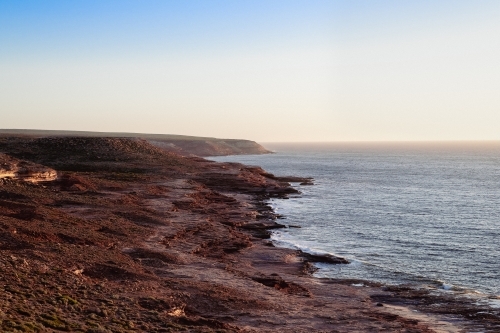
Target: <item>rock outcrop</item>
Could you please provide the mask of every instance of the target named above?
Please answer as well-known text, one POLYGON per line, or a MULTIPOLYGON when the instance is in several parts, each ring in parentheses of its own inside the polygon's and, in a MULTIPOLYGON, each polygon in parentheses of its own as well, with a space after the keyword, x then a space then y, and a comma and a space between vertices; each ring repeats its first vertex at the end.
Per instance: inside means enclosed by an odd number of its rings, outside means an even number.
POLYGON ((52 181, 57 179, 57 172, 54 170, 45 166, 31 162, 17 159, 5 154, 0 153, 0 179, 13 179, 36 183, 39 182, 52 181))

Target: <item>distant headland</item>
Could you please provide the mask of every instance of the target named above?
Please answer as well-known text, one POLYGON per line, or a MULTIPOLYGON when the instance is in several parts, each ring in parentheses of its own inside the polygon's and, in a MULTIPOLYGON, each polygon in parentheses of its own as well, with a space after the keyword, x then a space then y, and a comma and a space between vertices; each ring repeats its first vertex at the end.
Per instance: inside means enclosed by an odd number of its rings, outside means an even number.
POLYGON ((192 155, 203 156, 245 155, 250 154, 266 154, 271 152, 259 144, 253 141, 240 139, 223 139, 207 137, 186 136, 182 135, 156 134, 113 132, 72 131, 54 130, 13 129, 0 129, 0 137, 80 137, 98 137, 121 138, 138 138, 143 139, 155 146, 164 150, 177 153, 181 155, 188 156, 192 155))

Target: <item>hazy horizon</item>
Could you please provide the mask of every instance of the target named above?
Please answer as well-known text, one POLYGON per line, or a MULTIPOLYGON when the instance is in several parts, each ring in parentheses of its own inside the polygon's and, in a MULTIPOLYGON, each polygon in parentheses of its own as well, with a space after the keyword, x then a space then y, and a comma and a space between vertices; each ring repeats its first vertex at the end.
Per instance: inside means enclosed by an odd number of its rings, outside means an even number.
MULTIPOLYGON (((291 145, 296 144, 300 145, 315 144, 326 144, 324 145, 333 144, 365 144, 369 145, 384 144, 390 145, 392 144, 396 145, 405 144, 423 144, 421 145, 434 144, 500 144, 500 140, 412 140, 397 140, 377 141, 375 140, 371 141, 355 140, 347 141, 343 140, 331 141, 261 141, 240 137, 217 137, 205 137, 207 138, 228 140, 226 139, 247 140, 255 141, 261 144, 289 144, 291 145)), ((192 136, 175 133, 149 133, 127 132, 115 132, 97 131, 75 130, 53 129, 40 129, 32 128, 28 129, 24 128, 0 128, 0 134, 4 131, 44 131, 86 133, 86 132, 90 133, 115 134, 135 134, 139 135, 143 134, 148 135, 166 135, 191 137, 192 136)), ((200 136, 194 136, 192 137, 205 138, 200 136)))
POLYGON ((71 1, 50 1, 0 2, 0 107, 3 128, 147 133, 243 139, 265 142, 489 141, 500 140, 500 67, 497 62, 500 57, 500 2, 491 0, 471 2, 463 0, 421 1, 254 1, 250 2, 214 1, 71 1))

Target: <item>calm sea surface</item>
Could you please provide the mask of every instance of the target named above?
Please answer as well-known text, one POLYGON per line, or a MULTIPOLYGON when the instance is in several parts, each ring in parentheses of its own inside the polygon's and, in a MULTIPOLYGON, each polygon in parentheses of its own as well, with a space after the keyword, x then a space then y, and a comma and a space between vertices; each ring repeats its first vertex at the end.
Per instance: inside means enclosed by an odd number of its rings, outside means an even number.
POLYGON ((264 144, 277 153, 268 155, 234 156, 209 158, 218 161, 229 161, 261 166, 268 171, 277 175, 312 176, 315 180, 315 186, 298 186, 303 195, 284 200, 271 201, 277 212, 287 217, 281 223, 299 226, 303 228, 282 229, 273 235, 274 242, 282 246, 299 248, 313 252, 328 252, 348 258, 353 262, 348 265, 320 265, 318 276, 372 280, 392 284, 407 283, 447 289, 476 291, 492 295, 500 295, 500 143, 378 144, 264 144))

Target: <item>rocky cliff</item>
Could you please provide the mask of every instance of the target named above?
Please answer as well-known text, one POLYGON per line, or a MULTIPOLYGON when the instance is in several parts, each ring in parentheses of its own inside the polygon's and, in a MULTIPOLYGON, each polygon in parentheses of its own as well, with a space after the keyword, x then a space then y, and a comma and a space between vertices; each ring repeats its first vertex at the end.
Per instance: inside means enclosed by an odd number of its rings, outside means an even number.
MULTIPOLYGON (((270 240, 270 229, 286 228, 275 221, 279 217, 266 202, 270 198, 286 198, 288 194, 299 193, 286 182, 311 183, 309 178, 277 177, 257 167, 249 167, 236 163, 216 163, 197 157, 181 156, 151 144, 146 139, 115 137, 0 137, 0 164, 3 176, 13 179, 0 179, 0 332, 265 332, 371 332, 432 333, 439 318, 402 307, 405 301, 412 306, 419 302, 430 312, 458 320, 457 316, 481 320, 489 326, 473 326, 474 331, 497 332, 500 324, 497 315, 482 308, 475 310, 462 301, 451 303, 439 296, 431 299, 420 289, 411 294, 407 286, 400 287, 400 295, 365 281, 317 279, 311 277, 316 262, 343 264, 345 260, 331 256, 312 256, 293 249, 276 248, 270 240), (35 183, 24 181, 35 175, 51 174, 55 169, 60 175, 52 182, 35 183), (394 313, 391 301, 406 312, 394 313)), ((438 332, 458 332, 458 329, 444 329, 440 320, 438 332)))
POLYGON ((166 150, 178 153, 182 155, 213 156, 234 155, 257 154, 265 154, 270 152, 256 142, 247 140, 227 140, 218 139, 214 140, 148 140, 151 144, 166 150))
POLYGON ((66 131, 34 130, 12 129, 0 129, 0 137, 32 137, 36 138, 51 137, 81 137, 138 138, 146 140, 153 145, 167 151, 174 152, 186 156, 192 155, 203 156, 244 155, 242 154, 265 154, 270 152, 256 142, 248 140, 232 139, 222 139, 206 137, 200 137, 176 135, 156 134, 132 133, 100 132, 66 131))

